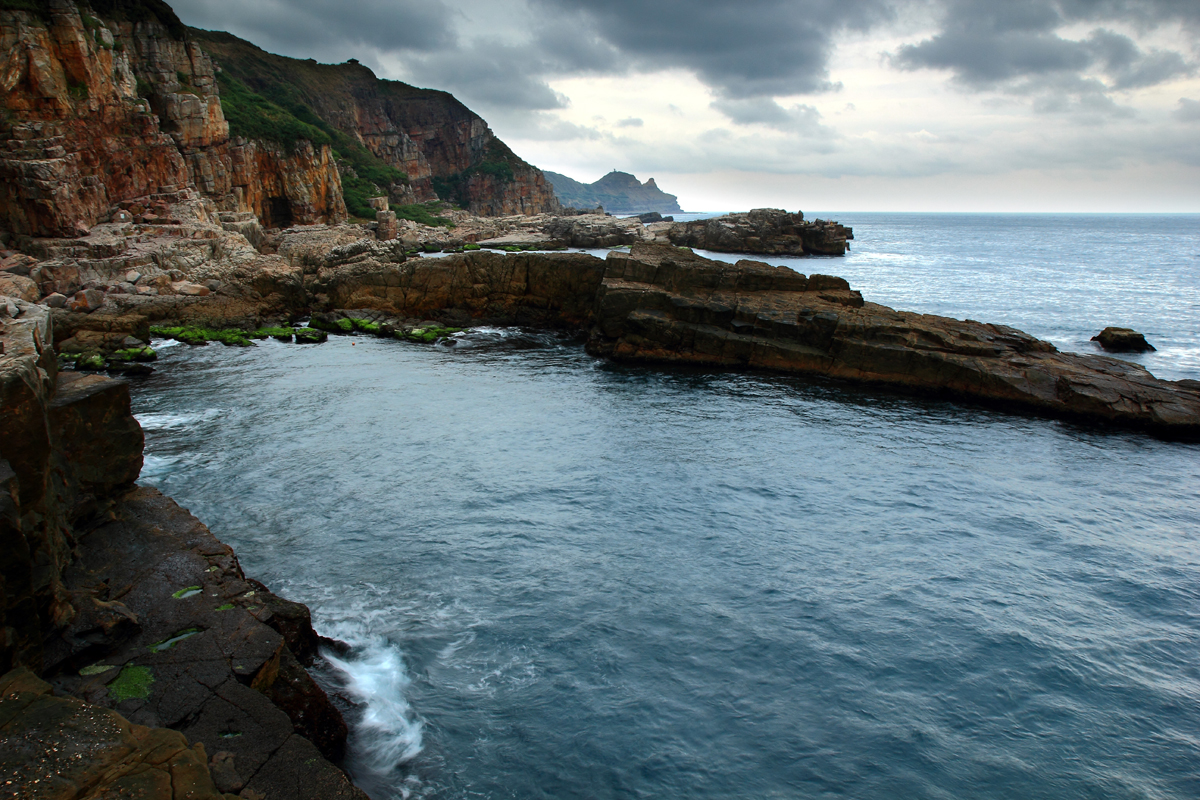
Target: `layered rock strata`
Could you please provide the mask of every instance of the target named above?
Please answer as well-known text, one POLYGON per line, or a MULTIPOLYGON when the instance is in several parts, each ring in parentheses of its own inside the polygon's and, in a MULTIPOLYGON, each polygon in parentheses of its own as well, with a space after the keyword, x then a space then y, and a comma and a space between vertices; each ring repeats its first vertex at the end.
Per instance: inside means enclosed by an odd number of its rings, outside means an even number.
POLYGON ((791 213, 778 209, 756 209, 746 213, 731 214, 711 219, 672 223, 665 231, 668 239, 672 244, 721 252, 778 255, 844 255, 853 234, 852 229, 834 222, 822 220, 806 221, 801 212, 791 213))
POLYGON ((108 218, 119 202, 194 188, 215 199, 226 211, 251 211, 269 224, 279 226, 344 219, 346 215, 338 172, 328 147, 314 148, 304 142, 291 150, 262 142, 230 139, 217 90, 212 61, 196 44, 180 38, 181 25, 166 11, 175 29, 152 17, 135 22, 103 19, 70 0, 50 0, 44 13, 0 9, 0 83, 5 91, 5 119, 0 132, 0 224, 11 233, 44 236, 73 236, 108 218))
POLYGON ((687 251, 660 245, 634 245, 630 254, 610 253, 595 307, 596 325, 587 344, 590 352, 624 362, 693 364, 729 368, 754 368, 818 375, 1000 404, 1005 407, 1147 429, 1172 438, 1200 439, 1200 383, 1162 381, 1135 363, 1102 356, 1059 353, 1054 346, 1009 327, 899 311, 866 301, 842 279, 821 275, 806 276, 786 268, 745 260, 733 265, 701 258, 687 251))
POLYGON ((474 214, 487 216, 540 214, 554 211, 560 206, 543 173, 518 157, 491 131, 486 122, 447 92, 417 88, 397 81, 379 80, 368 68, 353 60, 335 65, 274 55, 227 33, 194 30, 191 35, 218 60, 225 71, 268 97, 284 96, 302 102, 318 118, 362 144, 383 162, 406 173, 410 183, 391 187, 394 202, 403 204, 441 199, 458 203, 474 214))

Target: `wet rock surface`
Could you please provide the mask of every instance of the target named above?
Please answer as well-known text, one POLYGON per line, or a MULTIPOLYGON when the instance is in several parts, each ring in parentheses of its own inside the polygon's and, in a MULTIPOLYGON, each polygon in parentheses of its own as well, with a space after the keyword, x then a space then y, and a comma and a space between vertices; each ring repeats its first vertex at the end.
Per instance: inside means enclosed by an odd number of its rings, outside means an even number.
POLYGON ((3 298, 6 317, 0 323, 0 665, 25 668, 0 682, 0 770, 29 797, 124 796, 163 797, 217 797, 221 789, 260 797, 365 798, 332 762, 344 753, 347 729, 338 711, 304 668, 315 656, 317 639, 306 608, 278 597, 244 575, 233 552, 187 512, 155 490, 133 486, 142 464, 143 433, 130 412, 128 384, 97 375, 57 371, 52 349, 53 319, 45 307, 3 298), (48 679, 55 698, 33 673, 48 679))
POLYGON ((684 250, 658 245, 636 245, 629 254, 610 253, 597 301, 595 326, 588 341, 589 352, 627 362, 696 364, 816 374, 998 404, 1008 408, 1143 428, 1171 438, 1200 439, 1200 393, 1192 382, 1161 381, 1136 364, 1101 356, 1060 353, 1051 345, 1010 327, 899 311, 864 301, 842 278, 804 274, 747 260, 731 265, 702 258, 684 250))

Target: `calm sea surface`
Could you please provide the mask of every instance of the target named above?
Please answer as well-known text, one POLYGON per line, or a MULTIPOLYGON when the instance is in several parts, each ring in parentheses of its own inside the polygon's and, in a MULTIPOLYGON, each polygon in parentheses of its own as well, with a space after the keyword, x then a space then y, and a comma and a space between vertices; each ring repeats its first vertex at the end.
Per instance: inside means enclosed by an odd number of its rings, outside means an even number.
MULTIPOLYGON (((164 347, 154 375, 134 385, 134 409, 148 434, 143 482, 161 487, 236 549, 247 572, 313 609, 319 632, 353 644, 352 655, 320 675, 327 687, 356 703, 350 769, 376 798, 1200 798, 1200 447, 790 377, 620 367, 588 357, 577 339, 485 328, 440 347, 344 336, 319 346, 164 347)), ((1138 359, 1161 378, 1200 378, 1200 216, 812 214, 855 226, 853 253, 844 259, 773 260, 800 270, 841 275, 873 301, 907 309, 1010 324, 1071 350, 1093 352, 1089 338, 1106 325, 1135 326, 1160 350, 1138 359)))

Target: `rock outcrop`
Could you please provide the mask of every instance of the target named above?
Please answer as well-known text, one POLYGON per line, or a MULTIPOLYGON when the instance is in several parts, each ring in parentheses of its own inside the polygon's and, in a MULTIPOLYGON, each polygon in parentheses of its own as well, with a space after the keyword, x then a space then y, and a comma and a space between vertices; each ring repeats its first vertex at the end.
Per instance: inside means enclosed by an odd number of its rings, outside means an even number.
POLYGON ((189 745, 185 736, 177 731, 132 724, 116 712, 53 694, 51 686, 22 667, 0 677, 0 782, 8 796, 29 800, 55 800, 80 797, 139 797, 166 800, 225 800, 211 777, 203 744, 189 745))
POLYGON ((616 214, 640 214, 646 212, 657 212, 661 214, 683 213, 676 196, 663 192, 652 177, 643 184, 631 174, 614 170, 593 183, 585 184, 560 174, 552 172, 545 173, 562 205, 583 209, 592 209, 600 205, 608 212, 616 214))
POLYGON ((1098 342, 1103 349, 1110 352, 1142 352, 1155 351, 1156 349, 1145 340, 1144 335, 1132 329, 1117 327, 1107 327, 1097 336, 1092 337, 1092 341, 1098 342))
POLYGON ((447 92, 421 89, 396 81, 381 80, 357 60, 335 65, 276 56, 228 33, 193 30, 192 37, 217 60, 225 73, 267 98, 287 98, 290 104, 300 103, 317 120, 364 146, 385 164, 405 172, 408 184, 377 187, 393 193, 393 202, 408 203, 441 199, 461 204, 472 213, 487 216, 540 214, 557 210, 558 203, 543 173, 516 156, 490 129, 486 122, 447 92))
POLYGON ((1047 414, 1146 429, 1170 438, 1200 439, 1200 387, 1194 382, 1163 382, 1138 365, 1107 357, 1060 353, 1052 345, 1009 327, 899 311, 867 302, 842 279, 820 275, 805 276, 788 269, 745 260, 734 265, 708 260, 678 248, 648 244, 634 246, 630 254, 611 252, 596 302, 596 325, 587 344, 590 352, 624 362, 673 363, 817 374, 862 383, 887 385, 1047 414))
POLYGON ((746 213, 731 214, 709 219, 684 222, 670 223, 665 232, 670 242, 676 245, 722 252, 779 255, 844 255, 853 234, 853 230, 834 222, 820 220, 806 221, 801 212, 791 213, 778 209, 756 209, 746 213))

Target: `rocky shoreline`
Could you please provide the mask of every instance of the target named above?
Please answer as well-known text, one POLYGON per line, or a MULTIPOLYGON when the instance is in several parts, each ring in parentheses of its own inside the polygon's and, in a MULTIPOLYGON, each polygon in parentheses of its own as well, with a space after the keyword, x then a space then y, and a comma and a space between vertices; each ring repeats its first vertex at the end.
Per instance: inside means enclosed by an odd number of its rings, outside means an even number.
MULTIPOLYGON (((799 373, 996 405, 1007 410, 1141 430, 1170 439, 1200 440, 1200 382, 1158 380, 1136 364, 1100 355, 1070 354, 1007 326, 909 313, 867 302, 842 279, 744 260, 733 264, 706 259, 637 221, 585 216, 550 218, 461 218, 453 229, 400 225, 395 239, 377 225, 341 224, 263 230, 256 220, 224 214, 193 193, 162 202, 153 221, 113 221, 73 239, 26 239, 0 263, 0 543, 4 555, 0 656, 3 777, 27 785, 42 769, 69 796, 145 785, 162 797, 365 797, 339 768, 347 732, 341 714, 304 668, 319 656, 307 609, 277 597, 243 574, 234 554, 191 515, 152 489, 135 486, 142 459, 142 432, 130 412, 127 383, 63 366, 84 366, 91 355, 120 372, 119 353, 145 353, 151 329, 171 325, 180 341, 250 345, 255 334, 292 339, 297 331, 367 334, 426 343, 483 323, 570 330, 586 335, 588 352, 618 361, 799 373), (608 237, 636 239, 602 259, 580 252, 526 252, 524 247, 608 237), (32 756, 31 742, 50 736, 81 758, 75 770, 32 756), (306 318, 310 328, 276 327, 306 318)), ((746 220, 774 218, 754 212, 715 224, 721 229, 755 233, 746 220)))

